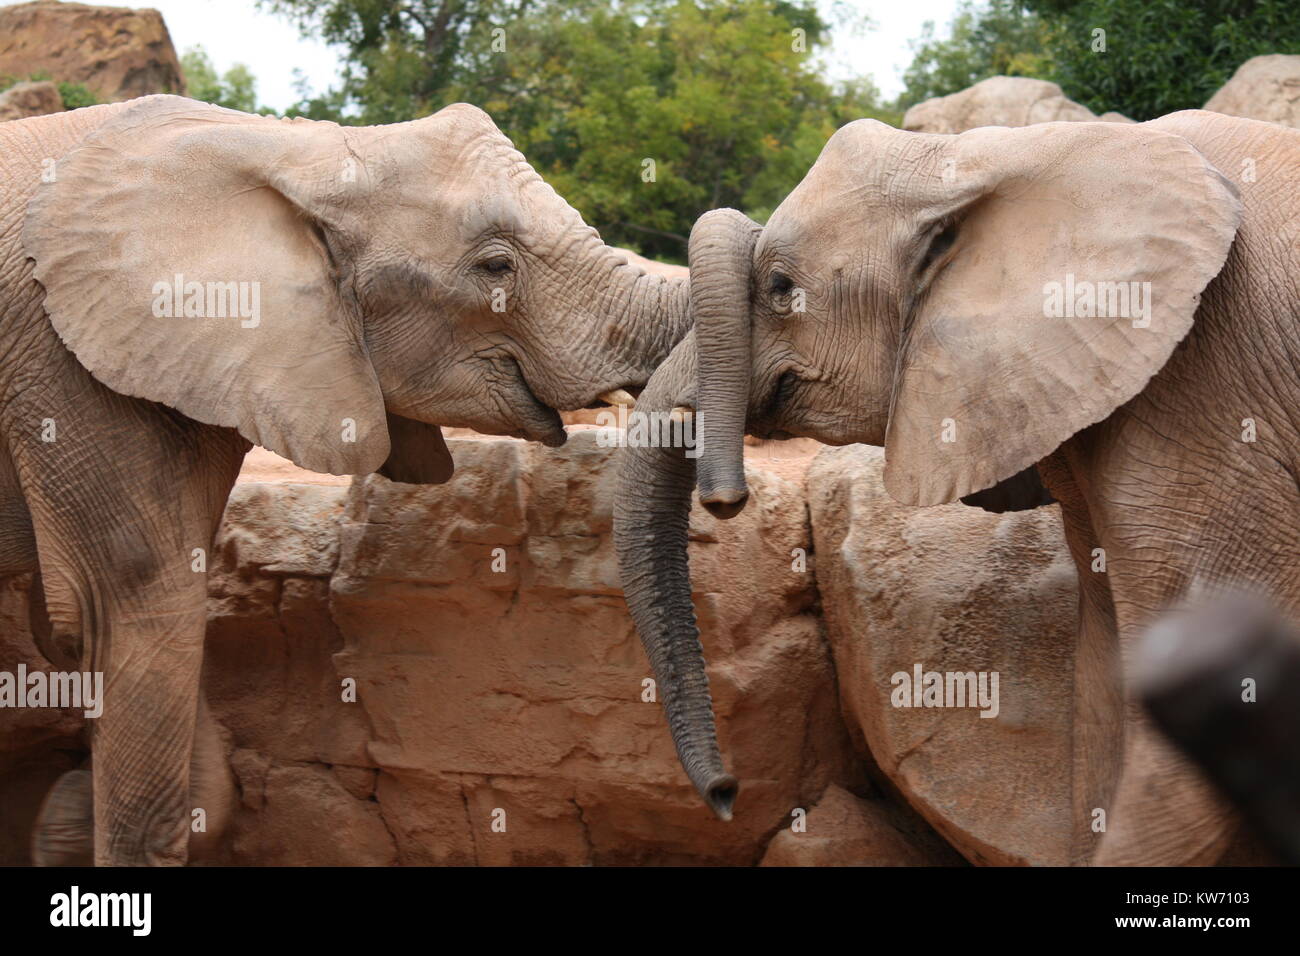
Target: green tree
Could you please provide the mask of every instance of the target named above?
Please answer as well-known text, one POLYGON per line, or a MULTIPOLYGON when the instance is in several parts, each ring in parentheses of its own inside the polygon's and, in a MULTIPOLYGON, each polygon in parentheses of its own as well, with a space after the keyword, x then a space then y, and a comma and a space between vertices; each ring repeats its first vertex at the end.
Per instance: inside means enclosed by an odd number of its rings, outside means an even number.
POLYGON ((834 127, 828 106, 833 95, 810 67, 807 49, 824 41, 824 27, 809 7, 798 7, 798 28, 767 1, 707 2, 682 1, 669 4, 591 4, 579 19, 570 10, 541 13, 509 27, 506 51, 493 52, 487 35, 471 37, 469 46, 478 63, 451 92, 488 110, 541 172, 611 240, 634 245, 651 254, 681 258, 691 223, 702 210, 728 205, 761 212, 771 208, 802 176, 834 127))
POLYGON ((611 241, 663 258, 682 260, 691 223, 705 209, 731 205, 763 217, 800 180, 836 126, 865 114, 898 121, 879 108, 877 90, 865 80, 833 88, 821 79, 814 54, 829 38, 813 0, 593 0, 459 3, 435 44, 428 42, 429 16, 445 8, 432 0, 425 5, 384 0, 269 0, 277 9, 298 11, 300 25, 345 45, 347 66, 340 87, 303 100, 299 113, 346 122, 392 122, 423 116, 451 102, 466 101, 484 108, 544 177, 611 241))
POLYGON ((71 110, 98 104, 100 101, 97 95, 82 83, 61 82, 57 84, 62 102, 65 110, 71 110))
POLYGON ((1049 29, 1046 23, 1017 0, 991 0, 986 5, 964 0, 952 21, 948 39, 936 38, 934 21, 924 23, 921 37, 911 43, 915 58, 904 73, 904 90, 897 105, 904 110, 923 100, 960 91, 981 80, 996 75, 1042 77, 1050 74, 1051 66, 1047 45, 1049 29))
POLYGON ((1025 0, 1050 27, 1049 46, 1054 67, 1051 75, 1069 96, 1097 112, 1116 110, 1136 120, 1147 120, 1179 109, 1198 108, 1250 57, 1272 53, 1300 53, 1300 4, 1294 0, 1025 0))
POLYGON ((218 74, 210 58, 201 45, 188 48, 181 58, 181 65, 190 97, 220 106, 247 112, 257 112, 256 97, 256 82, 247 65, 236 63, 222 75, 218 74))
POLYGON ((339 88, 317 95, 307 95, 296 111, 320 119, 332 113, 338 118, 365 124, 400 122, 428 114, 446 104, 445 91, 463 74, 465 63, 462 56, 467 38, 475 29, 501 27, 539 5, 530 0, 259 0, 260 6, 290 18, 302 32, 343 48, 345 63, 339 88))

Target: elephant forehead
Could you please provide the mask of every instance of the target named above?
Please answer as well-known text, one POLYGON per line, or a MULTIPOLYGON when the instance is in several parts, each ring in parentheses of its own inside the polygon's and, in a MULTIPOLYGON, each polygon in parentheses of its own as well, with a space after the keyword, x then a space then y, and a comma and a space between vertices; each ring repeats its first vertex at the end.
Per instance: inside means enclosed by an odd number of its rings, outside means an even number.
POLYGON ((831 191, 808 188, 802 184, 773 212, 755 247, 755 260, 760 263, 781 257, 797 259, 810 269, 841 269, 869 251, 892 230, 893 225, 884 203, 846 185, 831 191))
POLYGON ((498 230, 513 234, 521 234, 527 231, 528 221, 523 207, 517 197, 507 192, 494 190, 487 192, 477 192, 466 197, 458 217, 458 225, 462 240, 469 241, 489 231, 498 230))

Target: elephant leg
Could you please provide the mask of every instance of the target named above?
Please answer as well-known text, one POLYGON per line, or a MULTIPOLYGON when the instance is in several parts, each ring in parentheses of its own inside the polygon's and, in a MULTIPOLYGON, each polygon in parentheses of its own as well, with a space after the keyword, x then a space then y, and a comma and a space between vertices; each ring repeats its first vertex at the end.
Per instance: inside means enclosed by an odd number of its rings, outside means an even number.
POLYGON ((39 867, 90 866, 94 859, 93 796, 92 772, 86 768, 77 768, 61 775, 46 796, 39 810, 33 827, 32 850, 32 862, 39 867))
POLYGON ((77 653, 81 671, 102 677, 102 714, 89 720, 93 758, 95 865, 184 864, 190 830, 190 766, 198 707, 199 679, 206 619, 206 555, 247 445, 234 431, 199 425, 157 405, 108 394, 93 385, 75 404, 60 404, 49 394, 29 418, 58 418, 57 440, 45 443, 30 435, 16 444, 14 457, 34 526, 51 645, 77 653))
POLYGON ((102 681, 102 713, 90 721, 93 769, 95 864, 184 864, 187 836, 189 762, 195 726, 204 625, 203 574, 182 574, 179 541, 173 555, 163 542, 173 536, 163 533, 158 542, 131 535, 113 557, 92 552, 73 558, 67 545, 41 548, 42 573, 54 644, 83 647, 81 670, 102 681))
POLYGON ((1120 774, 1124 708, 1116 623, 1108 576, 1097 558, 1098 540, 1092 528, 1087 503, 1063 456, 1058 453, 1038 464, 1041 480, 1060 504, 1064 532, 1079 582, 1079 616, 1075 651, 1071 781, 1072 803, 1071 861, 1075 865, 1087 864, 1098 847, 1099 810, 1106 809, 1120 774))
POLYGON ((1114 535, 1107 549, 1111 556, 1109 571, 1119 651, 1106 686, 1124 689, 1122 734, 1111 737, 1111 746, 1120 750, 1119 772, 1104 804, 1106 826, 1091 862, 1099 866, 1182 866, 1215 864, 1228 848, 1239 829, 1241 818, 1205 774, 1156 728, 1140 701, 1138 688, 1134 686, 1135 660, 1143 635, 1163 612, 1185 598, 1188 575, 1176 561, 1158 560, 1135 553, 1114 535))
POLYGON ((190 765, 191 826, 189 835, 188 852, 190 861, 205 862, 214 857, 235 808, 236 789, 228 758, 228 747, 220 726, 211 712, 204 695, 200 693, 195 737, 190 765), (203 827, 198 829, 193 816, 193 810, 202 810, 203 827))
MULTIPOLYGON (((32 860, 36 866, 89 866, 94 861, 94 835, 93 764, 92 760, 88 765, 65 773, 57 780, 43 802, 33 827, 32 860)), ((234 781, 229 768, 222 733, 204 698, 200 695, 190 774, 190 805, 203 811, 204 826, 198 830, 192 823, 188 840, 189 861, 202 861, 213 857, 233 810, 235 795, 234 781)))
POLYGON ((14 464, 8 453, 0 449, 0 576, 28 573, 37 570, 37 554, 31 518, 23 495, 14 464))
POLYGON ((1135 705, 1128 710, 1121 776, 1107 813, 1107 828, 1092 862, 1097 866, 1202 866, 1216 863, 1229 846, 1239 827, 1240 816, 1211 784, 1202 772, 1154 727, 1148 717, 1135 705))

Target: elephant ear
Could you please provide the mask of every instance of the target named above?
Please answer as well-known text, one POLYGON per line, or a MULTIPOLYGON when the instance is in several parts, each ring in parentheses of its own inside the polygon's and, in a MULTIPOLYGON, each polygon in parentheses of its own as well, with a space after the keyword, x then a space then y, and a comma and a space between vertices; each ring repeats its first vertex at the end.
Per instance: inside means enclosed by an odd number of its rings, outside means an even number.
POLYGON ((389 451, 383 396, 366 354, 359 312, 351 295, 342 218, 348 190, 360 188, 341 129, 334 124, 278 120, 225 110, 177 97, 147 97, 100 127, 57 164, 53 181, 43 184, 29 204, 22 239, 45 295, 45 310, 66 346, 95 378, 118 393, 163 403, 200 422, 237 429, 243 436, 313 471, 364 475, 380 467, 389 451))
POLYGON ((953 137, 918 136, 913 154, 939 164, 927 183, 926 209, 937 216, 923 235, 936 236, 934 273, 908 306, 886 441, 885 488, 905 504, 933 505, 973 494, 1013 476, 1045 457, 1074 433, 1105 418, 1143 389, 1191 328, 1202 292, 1223 266, 1240 220, 1241 206, 1234 187, 1184 139, 1140 125, 1056 123, 1017 129, 983 128, 953 137))
POLYGON ((439 426, 406 418, 389 413, 387 419, 391 448, 388 458, 377 472, 392 481, 416 484, 443 484, 452 477, 454 470, 453 460, 439 426))

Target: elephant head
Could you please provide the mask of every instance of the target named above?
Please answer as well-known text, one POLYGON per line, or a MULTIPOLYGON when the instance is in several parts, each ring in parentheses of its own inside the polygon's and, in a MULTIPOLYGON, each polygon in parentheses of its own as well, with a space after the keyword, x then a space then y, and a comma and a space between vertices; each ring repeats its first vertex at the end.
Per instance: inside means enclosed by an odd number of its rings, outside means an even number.
MULTIPOLYGON (((692 236, 695 328, 649 382, 641 408, 696 407, 701 447, 698 466, 700 500, 716 517, 732 517, 746 502, 741 431, 772 438, 806 436, 831 444, 884 445, 886 488, 904 504, 931 505, 1005 488, 988 500, 1013 508, 1007 497, 1043 498, 1033 466, 1078 431, 1105 418, 1143 389, 1191 328, 1201 293, 1227 259, 1242 212, 1235 190, 1184 138, 1146 126, 1058 123, 1015 129, 983 127, 957 136, 908 133, 866 119, 841 128, 762 230, 735 212, 710 213, 692 236)), ((694 468, 678 449, 630 448, 624 454, 617 528, 627 599, 646 647, 680 682, 684 699, 667 703, 669 722, 687 771, 705 796, 715 750, 689 741, 713 741, 713 725, 691 604, 684 544, 694 468)))
POLYGON ((561 444, 565 438, 558 410, 589 406, 602 394, 642 384, 687 329, 686 283, 648 276, 611 249, 535 172, 482 110, 459 104, 417 121, 368 129, 249 115, 170 96, 156 96, 121 107, 55 164, 29 204, 23 236, 51 321, 65 344, 99 381, 120 393, 162 403, 200 422, 229 428, 309 469, 340 474, 386 473, 407 480, 446 480, 451 463, 437 426, 449 425, 561 444))

